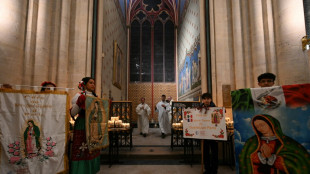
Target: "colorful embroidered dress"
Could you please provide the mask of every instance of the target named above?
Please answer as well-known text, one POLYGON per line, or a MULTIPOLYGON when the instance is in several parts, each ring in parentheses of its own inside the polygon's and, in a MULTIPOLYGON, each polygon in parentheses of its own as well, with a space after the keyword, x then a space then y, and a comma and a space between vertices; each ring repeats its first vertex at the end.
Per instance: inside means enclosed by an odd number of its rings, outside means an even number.
MULTIPOLYGON (((73 140, 72 151, 71 164, 70 173, 73 174, 90 174, 97 173, 100 169, 100 150, 95 150, 90 153, 88 149, 86 141, 85 122, 85 104, 86 96, 82 94, 78 97, 78 98, 76 102, 77 106, 80 108, 79 115, 76 120, 74 126, 74 131, 73 140)), ((87 91, 85 95, 92 95, 91 93, 87 91)))
MULTIPOLYGON (((309 168, 310 162, 310 156, 306 149, 299 143, 293 139, 283 134, 279 121, 273 117, 265 114, 263 115, 258 115, 254 116, 252 120, 254 121, 256 117, 260 117, 269 122, 275 135, 275 136, 268 138, 261 136, 255 128, 254 130, 256 135, 253 136, 247 140, 239 156, 239 172, 242 174, 254 173, 255 174, 263 174, 268 173, 272 174, 277 173, 296 173, 309 174, 310 172, 309 168), (267 158, 263 158, 260 154, 260 149, 263 144, 270 146, 272 150, 271 153, 273 157, 267 158)), ((254 129, 254 122, 252 121, 252 125, 254 129)))

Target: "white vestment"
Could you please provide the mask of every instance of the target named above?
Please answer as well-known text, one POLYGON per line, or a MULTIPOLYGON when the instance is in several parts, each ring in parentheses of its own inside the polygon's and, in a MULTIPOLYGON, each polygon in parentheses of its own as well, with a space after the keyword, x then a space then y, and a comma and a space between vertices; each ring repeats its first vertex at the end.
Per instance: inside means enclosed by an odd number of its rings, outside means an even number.
POLYGON ((136 112, 138 115, 138 130, 144 134, 147 134, 149 129, 149 120, 148 118, 151 112, 151 110, 149 106, 145 103, 144 104, 140 103, 136 108, 136 112))
POLYGON ((156 112, 158 112, 158 116, 159 126, 161 130, 162 133, 166 134, 171 132, 171 126, 169 120, 169 116, 168 112, 169 113, 171 109, 170 104, 165 101, 161 101, 157 103, 156 108, 157 108, 156 112), (165 107, 161 106, 164 105, 165 107))

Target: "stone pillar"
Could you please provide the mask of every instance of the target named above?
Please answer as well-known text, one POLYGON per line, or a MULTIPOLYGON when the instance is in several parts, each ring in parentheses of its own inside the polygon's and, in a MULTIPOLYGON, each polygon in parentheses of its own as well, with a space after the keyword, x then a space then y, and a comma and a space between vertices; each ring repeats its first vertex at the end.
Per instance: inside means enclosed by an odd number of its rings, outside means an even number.
POLYGON ((102 66, 103 52, 102 48, 103 40, 103 20, 104 2, 102 1, 98 1, 97 6, 98 4, 98 8, 97 13, 98 13, 97 18, 97 34, 96 53, 96 66, 95 70, 96 70, 95 74, 96 82, 96 94, 100 97, 102 96, 101 91, 102 93, 102 66))
POLYGON ((307 59, 302 50, 301 42, 301 38, 306 35, 305 26, 303 7, 303 0, 297 0, 293 1, 289 0, 274 0, 273 2, 275 26, 276 36, 276 47, 278 62, 278 71, 279 85, 286 85, 299 83, 309 83, 310 81, 309 68, 308 64, 307 59))
MULTIPOLYGON (((264 37, 265 41, 266 61, 266 71, 269 72, 276 74, 277 74, 277 61, 275 45, 275 33, 274 27, 272 3, 271 0, 262 0, 263 17, 264 25, 264 30, 265 32, 264 37)), ((276 79, 276 83, 277 85, 277 80, 279 79, 276 79)))
POLYGON ((207 91, 207 63, 206 50, 206 46, 205 21, 205 10, 206 6, 205 4, 205 0, 201 0, 199 1, 200 13, 200 46, 201 64, 201 87, 202 93, 208 92, 207 91))
POLYGON ((70 18, 69 47, 69 63, 68 67, 69 71, 68 87, 72 87, 76 89, 72 93, 78 92, 77 86, 79 81, 86 76, 90 76, 91 71, 90 66, 91 68, 91 41, 89 41, 90 36, 89 31, 91 34, 91 28, 89 28, 89 24, 92 19, 88 14, 93 14, 88 10, 92 9, 88 6, 92 6, 92 1, 80 1, 82 0, 77 1, 73 0, 75 1, 71 1, 71 13, 72 17, 70 18))
POLYGON ((60 29, 60 34, 58 58, 57 72, 57 76, 56 80, 57 86, 64 87, 68 86, 67 85, 68 79, 68 61, 69 51, 68 53, 69 47, 69 34, 70 20, 71 4, 71 0, 67 0, 65 1, 61 1, 62 3, 60 24, 61 28, 60 29))
POLYGON ((51 24, 51 11, 53 10, 51 7, 52 1, 39 1, 38 10, 37 30, 36 33, 36 45, 35 52, 34 65, 33 80, 33 84, 31 85, 39 85, 44 81, 48 80, 49 69, 50 49, 50 45, 51 27, 47 27, 52 25, 51 24))
MULTIPOLYGON (((179 68, 178 63, 178 29, 179 28, 175 27, 175 66, 176 64, 175 69, 176 67, 175 71, 175 75, 176 91, 177 91, 176 94, 178 94, 178 88, 179 87, 178 83, 179 85, 178 80, 179 80, 178 77, 178 72, 179 68)), ((178 95, 177 95, 175 100, 177 101, 178 99, 178 95)))
POLYGON ((217 99, 216 96, 217 92, 217 88, 216 81, 217 81, 216 74, 216 63, 215 54, 216 56, 215 47, 215 30, 214 32, 215 25, 214 18, 215 20, 214 9, 214 0, 209 0, 209 9, 210 31, 210 42, 211 60, 211 70, 212 76, 211 74, 212 80, 212 92, 213 100, 216 104, 217 103, 217 99))
POLYGON ((231 78, 231 63, 233 55, 232 51, 232 44, 231 25, 229 25, 229 18, 230 14, 228 2, 224 0, 217 0, 213 1, 214 5, 213 7, 214 13, 214 29, 215 45, 214 43, 215 51, 215 60, 216 85, 217 91, 216 95, 217 99, 217 105, 222 106, 223 100, 222 86, 227 84, 231 84, 234 79, 231 78))
POLYGON ((60 36, 61 25, 62 9, 62 3, 64 3, 60 0, 55 0, 51 2, 50 7, 53 7, 51 11, 51 23, 49 28, 51 28, 50 31, 51 34, 50 39, 50 53, 48 71, 48 76, 47 80, 51 81, 55 83, 56 81, 57 74, 57 70, 59 54, 59 45, 61 37, 60 36))
POLYGON ((231 4, 232 6, 232 21, 233 49, 235 77, 235 87, 232 86, 232 89, 238 89, 245 88, 246 86, 245 81, 246 83, 245 76, 245 71, 244 66, 245 68, 244 61, 242 36, 242 32, 241 15, 241 5, 240 0, 236 0, 231 4))
POLYGON ((27 6, 27 1, 11 0, 1 0, 0 3, 0 48, 0 71, 1 69, 0 78, 0 84, 4 83, 8 83, 13 85, 22 83, 23 66, 25 33, 26 26, 27 6))
POLYGON ((28 2, 27 17, 26 22, 27 20, 26 29, 25 45, 24 56, 24 60, 23 73, 22 84, 25 85, 32 85, 33 79, 34 62, 36 43, 36 33, 37 29, 38 9, 38 0, 29 0, 28 2))
POLYGON ((253 1, 250 0, 249 3, 250 20, 251 36, 251 40, 252 58, 253 62, 252 66, 253 70, 253 78, 255 86, 255 87, 259 87, 258 86, 256 78, 257 77, 261 74, 266 72, 266 56, 265 51, 264 30, 263 19, 262 8, 262 4, 261 0, 257 0, 253 1))
POLYGON ((129 70, 130 62, 130 26, 127 26, 126 28, 127 32, 126 30, 127 34, 127 44, 126 42, 127 50, 126 48, 127 54, 126 53, 127 57, 127 67, 126 71, 127 69, 126 82, 126 98, 128 101, 128 95, 129 87, 128 83, 129 85, 129 78, 130 74, 129 70))
POLYGON ((244 63, 245 75, 244 73, 246 85, 245 87, 249 88, 254 86, 253 75, 252 62, 252 58, 251 43, 251 39, 250 41, 251 36, 250 33, 251 33, 249 25, 250 25, 249 19, 249 15, 248 0, 242 0, 241 3, 241 15, 242 25, 243 47, 244 63))
POLYGON ((79 1, 80 5, 81 8, 85 9, 85 12, 84 16, 80 16, 84 18, 85 22, 84 26, 87 32, 86 31, 87 36, 86 43, 86 64, 86 70, 85 74, 90 77, 91 75, 91 68, 92 50, 92 37, 93 17, 93 10, 94 0, 85 1, 81 0, 83 1, 79 1), (86 20, 85 18, 86 16, 86 20), (89 8, 86 8, 87 7, 89 8))

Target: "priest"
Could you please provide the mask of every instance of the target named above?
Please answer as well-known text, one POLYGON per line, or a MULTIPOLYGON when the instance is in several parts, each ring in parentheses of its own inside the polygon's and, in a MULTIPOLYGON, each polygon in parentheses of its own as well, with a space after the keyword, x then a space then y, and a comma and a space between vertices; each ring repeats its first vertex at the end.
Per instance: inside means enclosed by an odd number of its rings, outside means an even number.
POLYGON ((171 109, 170 105, 169 104, 166 100, 166 96, 164 95, 162 95, 161 99, 162 99, 161 101, 157 103, 156 108, 156 112, 158 112, 158 117, 159 125, 161 132, 161 137, 164 138, 165 138, 166 134, 170 132, 171 130, 171 126, 169 120, 169 115, 168 115, 171 109))
POLYGON ((140 134, 144 136, 145 138, 148 133, 149 129, 149 120, 148 118, 151 112, 151 110, 149 106, 145 103, 145 98, 143 97, 139 100, 141 100, 141 102, 136 108, 136 112, 138 116, 138 128, 140 132, 140 134))

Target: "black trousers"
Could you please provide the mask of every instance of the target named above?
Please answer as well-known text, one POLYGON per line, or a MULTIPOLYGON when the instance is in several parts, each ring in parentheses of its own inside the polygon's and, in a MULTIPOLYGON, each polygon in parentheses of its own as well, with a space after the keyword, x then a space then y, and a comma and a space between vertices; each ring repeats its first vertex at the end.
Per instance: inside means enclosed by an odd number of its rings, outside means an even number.
POLYGON ((205 172, 203 173, 208 174, 217 174, 218 166, 218 145, 217 141, 211 140, 205 140, 204 141, 203 159, 204 160, 205 172))

